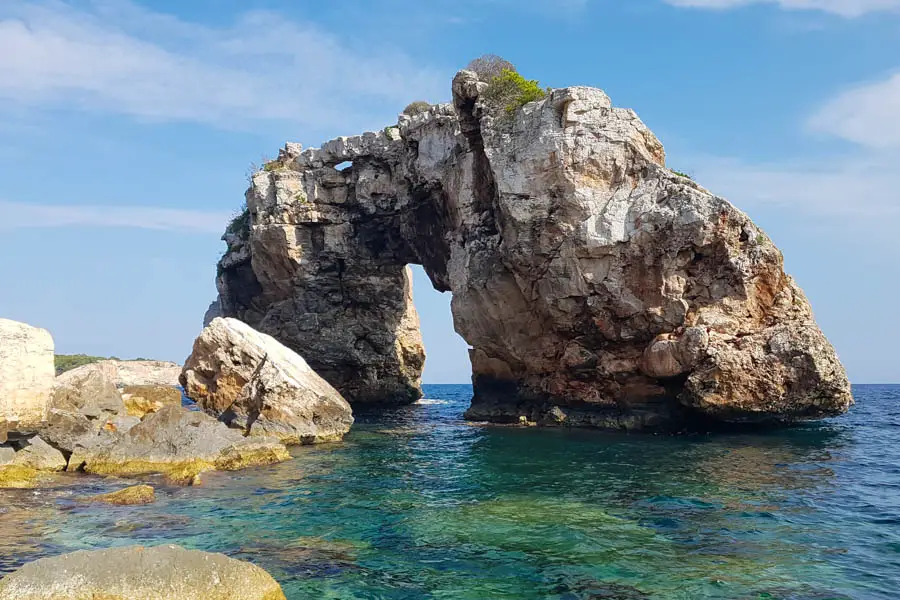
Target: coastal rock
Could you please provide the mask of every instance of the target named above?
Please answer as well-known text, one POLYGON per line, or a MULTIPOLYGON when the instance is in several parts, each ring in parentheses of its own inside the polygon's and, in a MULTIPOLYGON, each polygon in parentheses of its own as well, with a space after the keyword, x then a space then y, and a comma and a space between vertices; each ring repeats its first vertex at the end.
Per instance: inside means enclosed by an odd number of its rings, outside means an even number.
POLYGON ((67 461, 64 455, 58 450, 50 445, 38 436, 34 436, 27 440, 21 448, 16 453, 13 464, 38 471, 62 471, 66 469, 67 461))
POLYGON ((5 430, 31 429, 42 421, 45 417, 54 383, 55 374, 54 359, 54 342, 49 332, 26 324, 6 319, 0 319, 0 420, 6 421, 5 430))
POLYGON ((224 555, 191 550, 169 545, 153 547, 132 546, 92 551, 80 551, 30 562, 0 580, 0 597, 19 600, 125 599, 132 600, 195 600, 202 598, 221 600, 286 600, 277 582, 266 572, 253 564, 229 558, 224 555))
POLYGON ((64 382, 74 378, 80 378, 91 372, 99 372, 119 389, 130 386, 166 386, 175 387, 179 385, 178 380, 181 370, 180 366, 172 362, 148 360, 105 360, 81 366, 63 373, 57 379, 64 382))
POLYGON ((97 502, 116 505, 141 505, 152 504, 155 500, 155 491, 153 487, 148 485, 135 485, 113 492, 93 496, 88 499, 91 502, 97 502))
MULTIPOLYGON (((121 395, 109 375, 103 369, 87 369, 83 367, 62 374, 57 379, 50 405, 51 409, 79 414, 91 419, 98 419, 123 413, 125 408, 121 395)), ((89 367, 94 365, 85 365, 89 367)))
POLYGON ((208 412, 217 416, 230 426, 239 428, 249 435, 273 436, 288 444, 307 444, 340 440, 353 423, 352 411, 349 405, 333 387, 315 373, 301 357, 270 336, 258 332, 236 319, 216 317, 194 342, 193 352, 185 363, 181 381, 187 395, 208 412))
POLYGON ((304 152, 294 143, 254 176, 246 196, 249 216, 241 230, 225 235, 228 250, 219 263, 217 306, 223 315, 237 317, 306 357, 312 367, 352 402, 408 402, 418 397, 423 354, 406 265, 422 264, 436 290, 451 291, 455 330, 469 343, 475 395, 467 418, 510 423, 671 430, 727 423, 782 423, 841 414, 852 404, 849 383, 834 350, 816 324, 805 296, 783 269, 783 257, 768 237, 741 211, 690 179, 666 168, 664 147, 632 110, 614 107, 604 91, 585 87, 558 88, 512 112, 493 109, 483 98, 485 87, 473 72, 461 71, 453 81, 453 104, 436 105, 381 132, 339 138, 304 152))
POLYGON ((140 418, 151 412, 156 412, 167 405, 181 405, 182 399, 182 394, 180 390, 171 386, 148 385, 125 386, 122 390, 122 396, 126 411, 129 416, 140 418))
POLYGON ((176 483, 187 484, 196 481, 198 475, 208 470, 234 470, 288 460, 290 456, 283 444, 269 438, 248 437, 201 412, 187 410, 180 406, 169 405, 155 413, 151 413, 125 433, 104 430, 94 443, 77 445, 69 460, 68 471, 82 469, 89 473, 105 475, 134 476, 159 473, 176 483))

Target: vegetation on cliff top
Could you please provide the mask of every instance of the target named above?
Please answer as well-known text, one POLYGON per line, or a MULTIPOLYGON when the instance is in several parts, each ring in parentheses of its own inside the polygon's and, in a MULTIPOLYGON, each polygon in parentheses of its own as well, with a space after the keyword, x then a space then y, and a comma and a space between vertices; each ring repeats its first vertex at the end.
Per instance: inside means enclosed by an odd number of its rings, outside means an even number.
MULTIPOLYGON (((57 376, 65 372, 81 366, 107 360, 123 360, 115 356, 105 357, 87 355, 83 354, 65 355, 57 354, 54 358, 56 373, 57 376)), ((145 361, 150 359, 140 357, 129 360, 145 361)))
POLYGON ((238 213, 236 213, 226 228, 226 233, 237 235, 241 240, 247 240, 249 237, 251 223, 249 209, 244 203, 238 213))
POLYGON ((496 55, 485 55, 470 62, 467 69, 476 73, 480 81, 488 83, 488 87, 483 96, 491 108, 504 110, 507 115, 511 115, 521 107, 530 102, 538 100, 544 97, 546 92, 537 80, 529 80, 522 76, 510 62, 496 55))
POLYGON ((420 100, 412 102, 405 107, 402 112, 406 115, 411 116, 415 116, 423 113, 428 111, 431 107, 430 103, 420 100))

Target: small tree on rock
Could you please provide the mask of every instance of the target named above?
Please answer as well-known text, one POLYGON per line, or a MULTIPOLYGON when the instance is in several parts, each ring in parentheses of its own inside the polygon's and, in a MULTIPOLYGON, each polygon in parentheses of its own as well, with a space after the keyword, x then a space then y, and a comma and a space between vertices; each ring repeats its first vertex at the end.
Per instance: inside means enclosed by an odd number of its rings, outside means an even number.
POLYGON ((486 54, 471 61, 465 69, 476 72, 480 81, 490 83, 493 79, 502 75, 504 71, 518 72, 513 64, 499 56, 492 54, 486 54))

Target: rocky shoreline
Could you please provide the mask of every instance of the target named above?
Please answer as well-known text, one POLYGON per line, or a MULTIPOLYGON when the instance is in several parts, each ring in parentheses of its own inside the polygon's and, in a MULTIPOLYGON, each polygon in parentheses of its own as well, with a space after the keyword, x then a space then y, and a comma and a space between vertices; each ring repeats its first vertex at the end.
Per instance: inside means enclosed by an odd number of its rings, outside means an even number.
MULTIPOLYGON (((200 484, 203 472, 236 470, 290 460, 288 446, 339 442, 354 424, 353 406, 409 404, 420 397, 424 356, 408 264, 422 264, 436 289, 452 292, 455 329, 469 342, 474 394, 466 419, 516 425, 666 431, 748 424, 778 425, 842 414, 852 403, 848 380, 832 346, 818 328, 804 294, 783 269, 782 254, 743 212, 666 166, 663 146, 631 110, 615 108, 602 90, 580 87, 557 89, 511 113, 499 114, 485 101, 486 84, 466 70, 453 79, 453 103, 427 107, 380 132, 339 138, 313 150, 288 143, 277 159, 252 176, 246 223, 224 236, 229 248, 219 263, 217 298, 184 366, 154 361, 99 361, 55 376, 53 338, 46 330, 0 318, 0 488, 33 488, 50 483, 61 472, 143 479, 152 476, 177 485, 200 484)), ((74 597, 193 598, 284 600, 279 584, 259 568, 221 556, 163 546, 81 552, 35 561, 0 580, 0 597, 58 599, 74 597)), ((127 506, 154 502, 154 488, 140 484, 87 500, 127 506)))

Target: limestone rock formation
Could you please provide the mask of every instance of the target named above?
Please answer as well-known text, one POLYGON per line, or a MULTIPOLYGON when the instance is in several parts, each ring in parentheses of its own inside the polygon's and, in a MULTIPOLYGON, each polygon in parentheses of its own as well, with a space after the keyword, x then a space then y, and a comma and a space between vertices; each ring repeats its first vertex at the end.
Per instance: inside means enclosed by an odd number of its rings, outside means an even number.
POLYGON ((129 416, 140 418, 151 412, 156 412, 167 405, 181 405, 182 399, 182 394, 180 390, 171 386, 149 385, 135 385, 122 388, 122 396, 126 411, 129 416))
POLYGON ((0 421, 7 421, 10 429, 29 429, 40 423, 45 417, 55 376, 53 340, 49 332, 23 323, 0 318, 0 421))
POLYGON ((167 386, 174 387, 179 385, 178 380, 181 370, 180 366, 172 362, 148 360, 114 360, 110 359, 84 365, 63 373, 59 375, 58 380, 63 382, 82 377, 87 373, 99 371, 118 388, 133 386, 167 386))
POLYGON ((492 109, 482 98, 487 86, 465 70, 453 80, 453 104, 438 105, 381 132, 338 138, 314 150, 288 144, 277 159, 254 175, 246 197, 250 218, 246 227, 225 235, 228 250, 219 263, 217 310, 269 334, 309 359, 310 365, 352 402, 381 401, 405 402, 417 397, 423 357, 406 265, 422 264, 436 289, 451 292, 455 328, 470 346, 475 396, 467 417, 494 421, 625 428, 673 429, 727 422, 787 422, 842 414, 852 402, 847 377, 834 351, 814 321, 808 301, 783 268, 782 254, 744 213, 691 180, 666 168, 663 146, 632 110, 615 108, 601 90, 583 87, 556 89, 510 114, 492 109))
POLYGON ((304 359, 270 336, 260 333, 238 320, 229 318, 216 318, 203 331, 195 342, 192 353, 186 361, 181 380, 187 395, 207 411, 233 427, 238 427, 250 435, 273 436, 288 444, 306 444, 340 440, 353 423, 351 408, 339 393, 307 365, 304 359))
POLYGON ((94 443, 77 445, 69 459, 67 468, 71 471, 82 469, 89 473, 105 475, 134 476, 158 473, 165 475, 171 482, 186 484, 193 483, 202 472, 213 470, 235 470, 253 466, 276 463, 290 458, 284 445, 271 438, 247 437, 205 414, 170 405, 155 413, 151 413, 125 433, 104 430, 94 443))
POLYGON ((286 600, 279 584, 264 570, 252 564, 216 554, 167 545, 154 547, 131 546, 92 551, 80 551, 30 562, 0 580, 0 597, 18 600, 70 600, 93 599, 164 600, 196 600, 202 598, 221 600, 286 600))
POLYGON ((37 435, 28 439, 17 452, 13 464, 38 471, 62 471, 66 469, 67 461, 64 455, 57 449, 53 447, 37 435))

